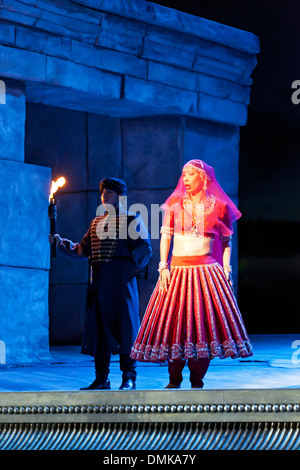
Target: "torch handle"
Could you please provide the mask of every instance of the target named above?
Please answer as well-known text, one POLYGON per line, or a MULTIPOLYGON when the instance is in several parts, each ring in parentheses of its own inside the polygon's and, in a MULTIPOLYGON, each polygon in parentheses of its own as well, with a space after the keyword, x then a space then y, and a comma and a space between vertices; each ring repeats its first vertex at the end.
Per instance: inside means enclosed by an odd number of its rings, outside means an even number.
MULTIPOLYGON (((56 219, 57 215, 56 204, 56 199, 52 198, 49 205, 48 210, 48 214, 50 221, 50 234, 53 236, 56 232, 56 219)), ((51 245, 51 256, 52 258, 56 258, 56 240, 54 240, 51 245)))
MULTIPOLYGON (((52 236, 56 233, 56 221, 55 219, 51 219, 50 222, 50 232, 52 236)), ((56 240, 55 238, 51 245, 51 256, 52 258, 56 258, 56 240)))

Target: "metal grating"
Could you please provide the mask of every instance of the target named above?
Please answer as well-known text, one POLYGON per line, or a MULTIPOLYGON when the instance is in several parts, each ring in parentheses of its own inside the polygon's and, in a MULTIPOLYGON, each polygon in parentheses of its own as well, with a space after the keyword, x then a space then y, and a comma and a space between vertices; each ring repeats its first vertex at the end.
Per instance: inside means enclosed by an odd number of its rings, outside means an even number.
POLYGON ((0 425, 0 450, 113 450, 215 450, 300 450, 300 432, 299 423, 272 422, 262 423, 220 423, 216 422, 196 423, 149 423, 10 423, 0 425))

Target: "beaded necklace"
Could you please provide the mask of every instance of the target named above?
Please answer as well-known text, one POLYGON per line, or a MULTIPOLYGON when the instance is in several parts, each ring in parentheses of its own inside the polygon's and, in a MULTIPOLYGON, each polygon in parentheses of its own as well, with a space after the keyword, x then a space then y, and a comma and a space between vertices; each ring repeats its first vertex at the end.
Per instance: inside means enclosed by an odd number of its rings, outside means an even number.
POLYGON ((198 232, 197 225, 201 219, 205 216, 209 215, 214 210, 216 202, 216 196, 210 195, 205 203, 193 203, 187 193, 183 198, 183 206, 186 211, 192 216, 192 226, 191 230, 196 236, 198 232))

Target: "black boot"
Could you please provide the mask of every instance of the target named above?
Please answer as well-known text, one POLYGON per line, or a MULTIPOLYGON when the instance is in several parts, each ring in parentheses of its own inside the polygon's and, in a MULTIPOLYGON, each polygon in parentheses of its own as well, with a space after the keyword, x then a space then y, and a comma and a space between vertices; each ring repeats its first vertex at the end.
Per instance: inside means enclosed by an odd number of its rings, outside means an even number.
POLYGON ((122 375, 122 383, 120 387, 118 388, 121 390, 134 390, 136 387, 136 383, 135 385, 136 379, 136 373, 128 372, 124 372, 122 375))
POLYGON ((86 387, 80 388, 80 390, 107 390, 111 389, 110 381, 109 380, 105 374, 105 376, 102 374, 96 374, 96 378, 90 385, 86 387))

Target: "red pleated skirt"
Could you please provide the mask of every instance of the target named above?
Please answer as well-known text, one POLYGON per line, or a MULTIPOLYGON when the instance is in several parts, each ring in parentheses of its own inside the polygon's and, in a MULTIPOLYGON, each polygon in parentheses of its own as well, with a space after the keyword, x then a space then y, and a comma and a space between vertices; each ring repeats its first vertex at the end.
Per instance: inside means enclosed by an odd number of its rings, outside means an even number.
POLYGON ((151 362, 161 362, 185 359, 240 357, 247 357, 252 355, 252 347, 240 312, 233 292, 219 263, 210 255, 194 257, 172 257, 171 266, 171 281, 167 291, 160 290, 160 281, 158 280, 149 302, 130 356, 138 361, 151 362))

